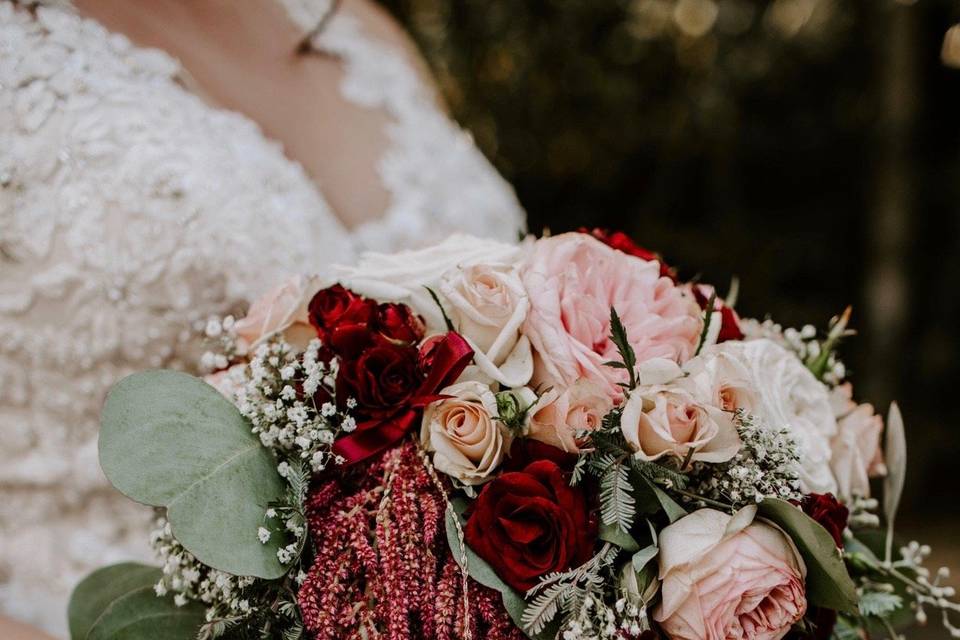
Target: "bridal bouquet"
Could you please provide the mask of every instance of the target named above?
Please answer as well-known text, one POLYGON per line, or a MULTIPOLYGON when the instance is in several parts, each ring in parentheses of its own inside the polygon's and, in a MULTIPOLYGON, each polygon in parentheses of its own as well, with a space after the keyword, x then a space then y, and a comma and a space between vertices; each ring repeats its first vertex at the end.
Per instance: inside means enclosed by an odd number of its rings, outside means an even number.
POLYGON ((722 298, 711 285, 679 281, 675 271, 624 236, 594 230, 505 245, 461 236, 422 251, 368 257, 329 280, 295 277, 252 306, 244 318, 212 318, 204 329, 211 348, 203 357, 206 379, 169 371, 137 373, 115 385, 103 410, 99 457, 106 476, 126 496, 157 509, 152 543, 163 566, 115 565, 95 572, 77 587, 69 609, 72 638, 240 638, 739 639, 900 637, 899 630, 936 612, 954 638, 960 633, 949 617, 959 610, 943 569, 933 574, 923 566, 929 547, 895 542, 893 527, 904 482, 904 430, 896 405, 884 422, 869 404, 856 404, 835 346, 849 334, 847 311, 821 332, 743 319, 734 311, 735 290, 722 298))

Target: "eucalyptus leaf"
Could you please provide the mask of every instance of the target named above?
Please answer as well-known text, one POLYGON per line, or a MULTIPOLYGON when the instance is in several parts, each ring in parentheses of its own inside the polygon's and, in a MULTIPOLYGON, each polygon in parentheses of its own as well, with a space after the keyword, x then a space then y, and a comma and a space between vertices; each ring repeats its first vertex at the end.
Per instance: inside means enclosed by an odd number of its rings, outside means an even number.
POLYGON ((798 549, 807 567, 807 599, 812 605, 853 614, 858 614, 856 588, 849 574, 834 540, 829 532, 795 506, 782 500, 767 498, 759 506, 759 515, 774 523, 789 535, 798 549))
POLYGON ((671 523, 675 522, 687 515, 687 511, 682 507, 662 489, 652 482, 645 479, 647 483, 652 490, 657 500, 669 519, 671 523))
POLYGON ((134 374, 120 381, 111 391, 104 406, 99 443, 100 461, 106 476, 118 490, 138 502, 167 509, 167 517, 178 541, 203 563, 232 574, 274 579, 286 572, 276 555, 283 536, 273 534, 267 544, 261 544, 256 534, 269 503, 281 498, 285 486, 277 471, 274 457, 263 447, 238 409, 217 391, 199 378, 172 371, 160 370, 134 374))
POLYGON ((639 550, 639 544, 630 534, 624 531, 616 524, 612 524, 601 523, 599 529, 599 539, 610 542, 629 552, 633 552, 639 550))
POLYGON ((659 554, 659 548, 653 544, 640 550, 633 554, 631 562, 634 570, 639 573, 659 554))
POLYGON ((172 597, 158 597, 151 586, 142 587, 122 596, 111 603, 96 622, 85 640, 194 640, 200 627, 205 623, 205 607, 197 602, 190 602, 180 608, 174 603, 172 597))
POLYGON ((898 405, 895 401, 890 407, 887 420, 885 450, 887 473, 884 483, 884 497, 883 504, 887 527, 886 560, 891 561, 893 536, 895 520, 905 484, 907 459, 905 433, 903 421, 898 405))
POLYGON ((71 640, 84 640, 98 619, 111 604, 119 598, 144 587, 151 587, 159 581, 162 576, 161 569, 136 563, 123 563, 102 568, 95 571, 82 580, 74 589, 70 599, 67 613, 71 640))

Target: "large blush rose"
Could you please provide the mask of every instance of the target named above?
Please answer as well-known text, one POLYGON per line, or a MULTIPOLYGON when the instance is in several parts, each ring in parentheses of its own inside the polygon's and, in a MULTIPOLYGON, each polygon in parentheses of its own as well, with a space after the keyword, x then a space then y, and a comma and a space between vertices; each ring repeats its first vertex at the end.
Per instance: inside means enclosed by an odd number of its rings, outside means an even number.
POLYGON ((857 405, 852 399, 852 388, 848 383, 834 389, 833 396, 834 409, 838 419, 838 430, 831 442, 832 452, 831 467, 837 482, 838 496, 849 500, 855 496, 870 497, 870 478, 885 475, 886 471, 881 444, 883 429, 883 421, 870 404, 857 405))
POLYGON ((569 486, 569 476, 553 460, 538 460, 527 465, 523 470, 504 473, 486 485, 475 502, 465 528, 466 543, 494 568, 500 578, 517 590, 525 592, 537 584, 541 576, 556 571, 562 571, 581 564, 591 557, 596 537, 597 523, 580 488, 569 486))
POLYGON ((447 397, 429 405, 424 412, 421 429, 421 442, 426 450, 434 453, 433 464, 440 471, 468 485, 476 485, 487 481, 500 464, 509 447, 510 433, 497 418, 497 400, 489 387, 479 382, 468 381, 452 385, 441 390, 440 394, 447 397))
POLYGON ((803 617, 807 606, 804 588, 806 567, 795 546, 786 534, 772 525, 754 520, 756 507, 750 506, 733 516, 710 509, 698 510, 662 530, 659 538, 661 591, 662 601, 653 614, 667 636, 674 640, 779 640, 803 617))
POLYGON ((610 308, 615 308, 622 321, 639 362, 660 357, 682 363, 694 355, 702 326, 700 310, 691 296, 660 275, 659 264, 622 253, 585 234, 569 233, 537 240, 521 275, 532 305, 523 330, 535 349, 535 382, 568 387, 581 378, 588 378, 604 386, 612 397, 619 398, 622 392, 616 383, 626 380, 626 372, 604 365, 608 360, 619 359, 615 345, 610 341, 610 308))

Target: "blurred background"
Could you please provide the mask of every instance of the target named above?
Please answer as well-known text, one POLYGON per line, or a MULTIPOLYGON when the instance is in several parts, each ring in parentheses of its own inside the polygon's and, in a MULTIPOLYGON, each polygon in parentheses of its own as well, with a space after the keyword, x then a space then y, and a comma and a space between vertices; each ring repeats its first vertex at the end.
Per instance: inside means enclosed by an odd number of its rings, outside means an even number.
MULTIPOLYGON (((911 461, 902 531, 935 545, 935 560, 960 565, 960 193, 960 62, 960 2, 942 0, 409 0, 383 0, 412 33, 437 74, 451 110, 516 189, 535 232, 598 226, 623 229, 690 277, 698 274, 724 291, 732 276, 741 278, 738 311, 751 317, 770 315, 785 326, 825 325, 849 303, 858 335, 840 348, 860 401, 871 401, 884 414, 891 399, 899 400, 907 422, 911 461)), ((933 623, 928 633, 912 638, 943 638, 948 636, 933 623)))

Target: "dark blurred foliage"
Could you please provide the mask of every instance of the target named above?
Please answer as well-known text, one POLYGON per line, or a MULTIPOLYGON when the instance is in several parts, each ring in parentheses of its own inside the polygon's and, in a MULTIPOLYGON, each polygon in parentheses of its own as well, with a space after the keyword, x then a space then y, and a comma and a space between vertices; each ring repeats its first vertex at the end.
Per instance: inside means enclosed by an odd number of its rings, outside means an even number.
POLYGON ((858 335, 842 347, 860 401, 870 400, 883 412, 891 399, 899 399, 908 424, 912 465, 907 493, 914 516, 960 515, 960 338, 960 145, 960 74, 940 61, 944 34, 960 17, 960 3, 932 0, 574 0, 385 0, 386 4, 412 33, 434 69, 452 111, 516 189, 534 231, 600 226, 622 229, 664 256, 686 276, 698 275, 724 288, 734 274, 741 278, 740 312, 759 317, 768 313, 785 325, 825 324, 850 303, 858 335))

